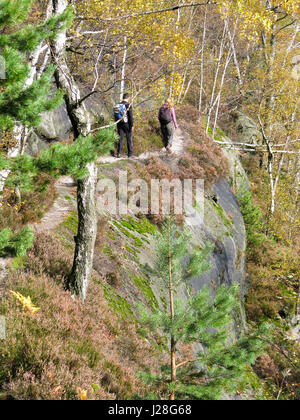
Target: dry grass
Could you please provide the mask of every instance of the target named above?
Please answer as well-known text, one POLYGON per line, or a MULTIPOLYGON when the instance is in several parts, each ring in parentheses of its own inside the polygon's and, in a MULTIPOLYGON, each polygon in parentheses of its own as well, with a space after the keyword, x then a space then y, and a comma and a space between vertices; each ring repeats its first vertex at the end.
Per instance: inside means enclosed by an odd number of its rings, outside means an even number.
POLYGON ((178 165, 181 179, 204 179, 207 190, 213 184, 223 177, 227 177, 229 173, 229 163, 227 159, 224 155, 221 148, 217 144, 213 142, 211 137, 206 133, 199 119, 199 113, 196 108, 189 105, 187 105, 180 108, 177 113, 180 124, 184 132, 188 133, 192 141, 189 145, 185 153, 179 161, 178 165))
POLYGON ((6 227, 9 227, 13 229, 18 229, 29 223, 36 222, 43 217, 43 215, 53 203, 56 197, 56 193, 54 185, 56 180, 52 177, 44 174, 39 176, 35 183, 35 190, 33 191, 21 193, 21 203, 17 204, 15 192, 7 188, 4 192, 3 206, 0 213, 0 230, 6 227))
POLYGON ((157 116, 155 112, 147 113, 140 119, 142 120, 135 122, 135 130, 133 134, 133 144, 134 154, 137 156, 147 151, 153 152, 161 149, 163 145, 161 133, 160 126, 157 116))
POLYGON ((129 321, 120 320, 107 304, 103 294, 103 279, 94 273, 89 289, 88 298, 84 305, 72 299, 69 293, 64 291, 61 282, 65 274, 71 267, 70 258, 60 244, 50 236, 40 235, 28 258, 25 271, 12 272, 7 279, 7 290, 4 298, 0 304, 0 313, 5 316, 7 327, 7 339, 0 341, 1 367, 0 376, 0 394, 2 398, 23 399, 77 399, 77 386, 88 391, 88 397, 98 399, 126 399, 143 390, 143 386, 136 377, 136 372, 156 365, 153 353, 148 343, 137 335, 135 324, 129 321), (25 296, 29 295, 41 311, 34 315, 25 313, 8 290, 20 291, 25 296), (95 385, 96 392, 92 393, 91 385, 95 385))

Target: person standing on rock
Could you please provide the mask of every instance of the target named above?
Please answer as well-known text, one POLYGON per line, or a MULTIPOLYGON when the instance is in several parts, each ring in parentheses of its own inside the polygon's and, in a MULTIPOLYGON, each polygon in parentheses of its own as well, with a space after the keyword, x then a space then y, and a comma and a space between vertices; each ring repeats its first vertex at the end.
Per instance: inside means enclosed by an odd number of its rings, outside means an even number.
POLYGON ((118 146, 117 157, 120 158, 122 154, 124 139, 126 135, 127 140, 128 152, 128 158, 133 156, 132 134, 133 130, 133 116, 132 105, 130 102, 131 96, 126 92, 123 97, 123 101, 119 104, 114 107, 114 113, 115 119, 118 123, 117 124, 118 133, 120 137, 118 146))
POLYGON ((167 99, 164 105, 160 108, 158 118, 160 122, 164 145, 165 148, 168 152, 171 149, 173 141, 174 132, 178 127, 175 111, 171 99, 167 99))

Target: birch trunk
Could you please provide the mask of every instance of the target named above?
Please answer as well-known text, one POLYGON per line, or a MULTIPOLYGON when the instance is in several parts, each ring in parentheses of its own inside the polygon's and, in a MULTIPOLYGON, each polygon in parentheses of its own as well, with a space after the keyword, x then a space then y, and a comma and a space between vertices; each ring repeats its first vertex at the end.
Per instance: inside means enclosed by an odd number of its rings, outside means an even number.
POLYGON ((212 90, 211 97, 209 105, 208 116, 206 130, 207 134, 210 126, 210 122, 214 105, 215 92, 217 88, 217 84, 222 58, 224 53, 224 49, 226 32, 228 24, 227 20, 225 20, 221 43, 220 46, 218 61, 212 90))
POLYGON ((218 97, 217 106, 216 110, 214 123, 212 137, 214 139, 218 120, 219 112, 221 101, 222 92, 225 80, 226 72, 227 74, 227 69, 232 57, 232 51, 231 49, 228 53, 225 65, 223 71, 222 77, 221 79, 219 92, 218 97))
MULTIPOLYGON (((231 47, 233 54, 233 58, 237 73, 238 81, 239 86, 241 87, 243 84, 241 73, 237 56, 234 40, 234 35, 231 34, 229 27, 228 26, 228 31, 227 29, 229 39, 230 41, 231 47)), ((237 23, 236 21, 236 27, 237 25, 238 21, 237 23)))
POLYGON ((120 101, 124 100, 123 99, 123 96, 125 92, 125 87, 126 69, 126 65, 128 49, 127 48, 127 37, 125 34, 124 39, 124 51, 122 63, 121 83, 120 92, 120 101))
MULTIPOLYGON (((204 51, 206 38, 207 26, 207 5, 205 9, 204 24, 203 32, 202 43, 201 57, 200 76, 200 89, 199 102, 199 106, 198 108, 200 113, 202 110, 203 93, 204 73, 204 51)), ((201 117, 202 116, 199 116, 199 120, 201 117)))
MULTIPOLYGON (((87 294, 87 290, 93 264, 94 249, 97 229, 97 217, 95 197, 95 192, 97 176, 97 168, 95 163, 91 163, 87 165, 88 175, 85 179, 78 181, 77 190, 78 222, 78 232, 75 238, 75 251, 72 271, 67 284, 68 289, 73 293, 77 295, 84 301, 87 294)), ((81 93, 72 76, 65 57, 66 39, 66 31, 62 31, 51 45, 53 62, 57 65, 55 76, 57 87, 65 90, 65 99, 68 115, 72 124, 75 140, 79 135, 87 136, 91 130, 91 124, 89 114, 83 102, 81 102, 81 93)), ((68 0, 53 0, 53 14, 61 14, 66 8, 68 4, 68 0)))
POLYGON ((264 126, 260 116, 258 116, 259 121, 261 128, 262 135, 267 148, 268 156, 268 160, 267 169, 269 177, 270 182, 271 196, 271 201, 270 214, 273 215, 275 211, 275 198, 276 194, 274 178, 273 173, 273 167, 274 153, 272 149, 271 140, 267 137, 264 126))

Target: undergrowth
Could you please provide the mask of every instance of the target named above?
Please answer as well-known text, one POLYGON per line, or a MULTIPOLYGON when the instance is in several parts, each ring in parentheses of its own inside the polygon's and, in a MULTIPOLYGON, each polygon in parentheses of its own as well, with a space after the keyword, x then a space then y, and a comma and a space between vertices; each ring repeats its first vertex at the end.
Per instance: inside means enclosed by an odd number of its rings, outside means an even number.
POLYGON ((51 235, 42 234, 37 236, 35 243, 23 265, 24 269, 12 270, 7 278, 4 296, 0 304, 0 313, 5 317, 7 330, 6 340, 0 340, 1 367, 0 378, 0 399, 78 399, 77 387, 88 391, 88 398, 103 399, 127 399, 141 390, 143 386, 136 377, 135 372, 157 364, 152 350, 147 342, 137 334, 135 324, 127 318, 123 320, 109 307, 104 295, 105 285, 103 278, 94 272, 93 277, 95 281, 91 281, 87 300, 84 305, 72 299, 69 293, 63 290, 64 276, 70 271, 72 260, 67 250, 51 235), (25 313, 8 290, 20 292, 24 296, 31 296, 31 301, 41 309, 34 315, 25 313))

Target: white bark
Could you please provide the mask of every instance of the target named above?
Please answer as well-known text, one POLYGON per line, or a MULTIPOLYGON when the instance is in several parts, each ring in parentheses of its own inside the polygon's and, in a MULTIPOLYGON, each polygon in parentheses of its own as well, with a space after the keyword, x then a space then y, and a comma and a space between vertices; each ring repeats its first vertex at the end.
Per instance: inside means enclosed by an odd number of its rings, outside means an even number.
POLYGON ((228 66, 231 60, 233 53, 232 48, 228 53, 226 61, 224 67, 220 84, 219 92, 218 97, 216 110, 214 124, 213 128, 212 137, 214 139, 216 129, 218 120, 220 104, 221 104, 221 100, 222 92, 224 84, 228 66))
MULTIPOLYGON (((97 218, 95 198, 95 192, 97 176, 97 168, 94 162, 87 165, 88 175, 85 179, 78 181, 77 192, 78 216, 78 232, 75 238, 75 252, 72 272, 67 285, 71 292, 77 295, 83 300, 86 298, 88 285, 93 265, 94 248, 95 244, 97 227, 97 218)), ((86 136, 91 132, 91 123, 89 114, 84 104, 81 100, 81 93, 71 73, 67 63, 65 55, 66 41, 66 31, 62 31, 52 44, 52 58, 57 67, 55 75, 57 86, 65 91, 65 100, 68 114, 72 124, 75 140, 79 135, 86 136)), ((53 4, 52 14, 61 14, 66 8, 68 4, 68 0, 52 0, 53 4)))
POLYGON ((102 58, 106 42, 108 34, 108 30, 106 30, 105 37, 102 45, 98 55, 97 58, 95 65, 95 80, 92 91, 94 92, 96 89, 99 79, 99 68, 98 70, 99 63, 101 63, 102 58))
POLYGON ((122 63, 121 81, 120 92, 120 101, 124 100, 123 99, 123 96, 125 92, 125 88, 126 70, 126 64, 128 51, 127 44, 127 37, 125 34, 124 39, 124 51, 122 63))
POLYGON ((217 85, 219 73, 224 52, 225 40, 226 33, 228 24, 227 19, 226 19, 224 23, 224 27, 220 46, 219 54, 216 71, 215 74, 214 81, 212 89, 208 112, 208 117, 207 121, 206 132, 208 132, 213 109, 214 108, 215 92, 217 88, 217 85))
POLYGON ((206 37, 207 27, 207 5, 205 9, 204 22, 203 32, 202 43, 201 56, 200 75, 200 86, 199 105, 199 112, 203 111, 202 110, 203 91, 204 75, 204 53, 206 37))
POLYGON ((269 138, 267 136, 260 116, 258 116, 259 121, 261 128, 263 138, 267 147, 268 153, 268 162, 267 167, 270 183, 271 196, 271 200, 270 213, 273 215, 275 211, 275 199, 276 193, 274 180, 273 171, 273 166, 274 154, 272 148, 271 142, 269 138))
MULTIPOLYGON (((233 53, 233 58, 237 73, 238 81, 239 86, 241 87, 243 84, 241 73, 238 60, 234 41, 234 37, 231 33, 229 28, 228 26, 227 33, 228 31, 228 36, 231 44, 231 48, 233 53)), ((237 23, 236 24, 237 26, 237 23)))

